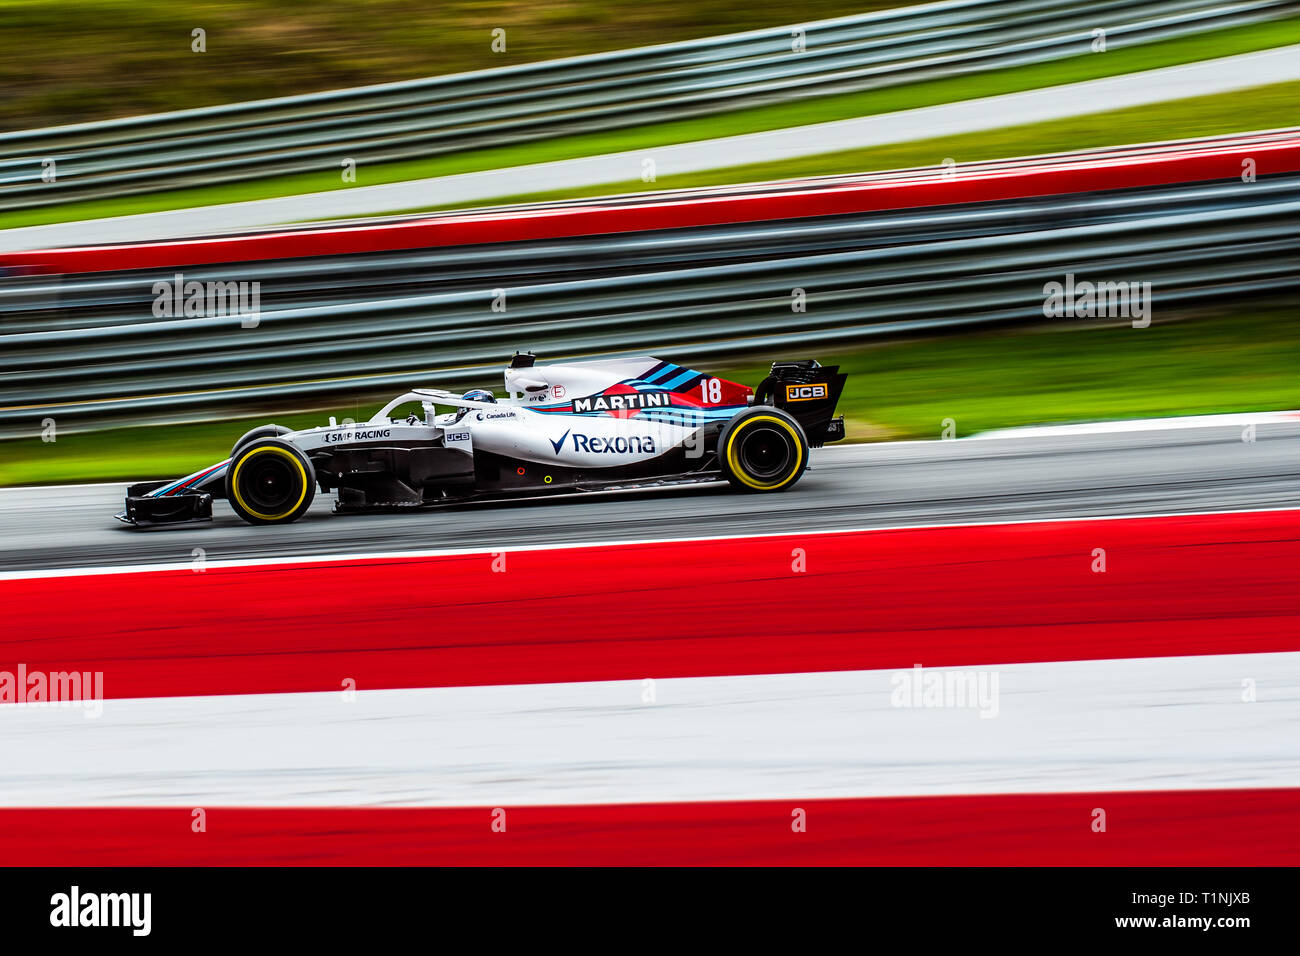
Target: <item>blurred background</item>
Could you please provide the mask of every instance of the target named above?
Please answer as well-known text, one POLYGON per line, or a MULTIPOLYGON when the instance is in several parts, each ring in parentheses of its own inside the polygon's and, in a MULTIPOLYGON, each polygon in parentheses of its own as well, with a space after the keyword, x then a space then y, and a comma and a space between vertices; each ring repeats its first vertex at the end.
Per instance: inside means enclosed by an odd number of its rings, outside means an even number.
POLYGON ((291 427, 371 414, 388 395, 424 384, 500 387, 500 366, 523 347, 551 360, 646 352, 752 384, 774 356, 809 355, 852 372, 842 405, 851 441, 938 437, 950 418, 962 434, 1024 424, 1297 408, 1300 162, 1300 2, 1136 2, 1081 5, 1050 0, 964 0, 927 4, 589 2, 511 4, 378 2, 246 3, 0 2, 0 413, 0 484, 162 478, 224 456, 232 436, 269 417, 291 427), (1150 324, 1111 310, 1046 316, 1046 287, 1069 277, 1150 288, 1150 324), (257 293, 253 324, 211 306, 160 315, 157 284, 239 282, 257 293), (702 223, 690 208, 735 200, 733 210, 702 223), (593 210, 606 213, 590 231, 571 223, 593 210))

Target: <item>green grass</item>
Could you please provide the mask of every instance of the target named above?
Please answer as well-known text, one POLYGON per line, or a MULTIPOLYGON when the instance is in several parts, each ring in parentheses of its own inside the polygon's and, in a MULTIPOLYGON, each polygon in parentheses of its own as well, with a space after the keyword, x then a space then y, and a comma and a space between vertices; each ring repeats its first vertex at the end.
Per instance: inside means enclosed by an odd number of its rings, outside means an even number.
MULTIPOLYGON (((938 166, 948 157, 962 163, 1136 143, 1169 140, 1291 126, 1300 123, 1300 80, 1226 93, 1167 102, 1028 125, 810 156, 791 160, 735 166, 659 179, 653 189, 680 189, 802 177, 938 166)), ((500 198, 499 203, 540 202, 635 193, 650 188, 638 180, 569 190, 522 194, 500 198)), ((464 208, 482 204, 465 203, 434 208, 464 208)), ((430 207, 402 212, 430 211, 430 207)))
MULTIPOLYGON (((840 405, 853 440, 940 437, 943 419, 954 419, 959 437, 989 429, 1035 423, 1300 408, 1300 306, 1277 304, 1175 321, 1160 314, 1158 304, 1150 328, 1100 324, 1022 328, 811 351, 825 364, 839 364, 851 375, 840 405)), ((373 402, 314 413, 260 415, 223 422, 116 429, 60 436, 53 444, 36 437, 0 442, 0 485, 177 477, 225 457, 236 438, 251 427, 271 421, 295 428, 323 424, 330 413, 362 420, 375 412, 386 396, 376 395, 373 402)), ((730 379, 757 384, 773 357, 804 357, 788 353, 721 369, 680 354, 666 357, 707 368, 730 379)), ((500 389, 500 381, 480 383, 500 389)))
POLYGON ((165 0, 0 0, 0 130, 47 126, 469 71, 721 34, 787 23, 793 17, 818 19, 905 5, 907 0, 806 0, 796 9, 778 0, 695 0, 687 6, 676 0, 534 0, 505 3, 457 0, 165 0), (207 52, 191 52, 191 31, 199 27, 207 32, 207 52), (492 52, 491 30, 506 29, 506 52, 492 52))
MULTIPOLYGON (((1045 63, 876 90, 745 109, 719 115, 563 137, 507 147, 446 154, 413 161, 367 166, 363 154, 359 158, 357 185, 373 185, 632 150, 647 150, 671 144, 890 112, 1103 77, 1300 42, 1299 18, 1236 28, 1045 63)), ((351 188, 342 182, 336 163, 319 172, 18 211, 0 214, 0 229, 200 206, 351 188)), ((783 169, 775 175, 813 175, 827 163, 842 164, 867 151, 847 153, 682 177, 662 177, 655 185, 656 189, 724 181, 720 175, 770 178, 760 170, 783 169)), ((1257 119, 1259 104, 1239 98, 1231 120, 1241 128, 1259 128, 1266 124, 1257 119)), ((562 195, 599 195, 645 189, 645 184, 637 180, 562 195)), ((920 165, 937 162, 944 157, 968 158, 951 152, 927 157, 920 165)), ((994 134, 970 134, 997 142, 994 134)), ((1124 141, 1102 132, 1109 143, 1124 141)))
MULTIPOLYGON (((273 414, 220 421, 151 427, 118 428, 75 434, 56 434, 55 442, 43 442, 40 437, 0 441, 0 486, 35 483, 63 483, 104 480, 136 480, 184 475, 227 457, 235 440, 246 431, 270 421, 296 429, 326 424, 331 411, 290 414, 273 414)), ((334 411, 341 421, 346 416, 362 421, 380 408, 383 402, 377 402, 360 416, 355 408, 334 411)))

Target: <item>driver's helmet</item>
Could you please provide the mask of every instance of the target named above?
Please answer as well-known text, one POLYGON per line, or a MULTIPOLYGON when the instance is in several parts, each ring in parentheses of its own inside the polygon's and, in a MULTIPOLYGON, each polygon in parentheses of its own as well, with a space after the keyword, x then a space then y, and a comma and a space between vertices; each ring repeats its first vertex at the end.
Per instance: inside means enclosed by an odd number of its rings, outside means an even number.
MULTIPOLYGON (((485 403, 497 403, 493 393, 484 389, 473 389, 464 393, 462 397, 464 400, 485 403)), ((471 409, 462 406, 456 413, 454 421, 459 422, 471 409)))

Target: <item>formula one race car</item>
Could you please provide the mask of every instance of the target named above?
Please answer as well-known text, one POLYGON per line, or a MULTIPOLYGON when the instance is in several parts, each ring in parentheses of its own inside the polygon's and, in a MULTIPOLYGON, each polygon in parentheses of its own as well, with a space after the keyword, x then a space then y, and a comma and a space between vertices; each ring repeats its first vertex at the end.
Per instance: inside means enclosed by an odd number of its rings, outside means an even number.
POLYGON ((844 420, 833 415, 847 376, 811 360, 776 362, 757 390, 649 357, 539 366, 531 353, 516 353, 505 373, 506 400, 482 389, 459 394, 437 389, 416 389, 395 398, 364 424, 345 423, 294 431, 273 424, 255 428, 235 442, 230 458, 178 480, 145 482, 129 487, 120 521, 141 526, 212 520, 212 498, 224 497, 239 516, 253 524, 292 523, 310 508, 316 489, 337 491, 336 512, 390 510, 458 501, 668 485, 723 479, 743 492, 776 492, 794 486, 808 465, 809 449, 844 438, 844 420), (417 402, 424 412, 391 419, 393 411, 417 402))

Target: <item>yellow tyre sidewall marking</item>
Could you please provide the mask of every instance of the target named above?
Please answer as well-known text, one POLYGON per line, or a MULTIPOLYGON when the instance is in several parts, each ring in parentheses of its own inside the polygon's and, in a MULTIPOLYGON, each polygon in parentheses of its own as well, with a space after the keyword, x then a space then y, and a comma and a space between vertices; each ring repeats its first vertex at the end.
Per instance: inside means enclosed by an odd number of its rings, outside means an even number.
POLYGON ((776 490, 791 482, 800 472, 803 460, 803 446, 796 431, 784 420, 773 416, 759 415, 746 419, 736 427, 728 438, 726 453, 728 465, 731 473, 747 486, 758 490, 767 491, 776 490), (768 422, 778 425, 792 438, 796 451, 796 462, 789 476, 774 484, 763 484, 752 480, 744 472, 737 459, 735 443, 738 435, 753 422, 768 422))
POLYGON ((239 505, 252 516, 267 521, 281 520, 296 510, 305 498, 308 484, 306 472, 297 456, 287 449, 272 446, 268 447, 254 448, 243 454, 235 465, 231 481, 231 489, 239 505), (302 490, 296 503, 287 510, 275 515, 267 515, 257 512, 246 504, 240 495, 238 486, 239 470, 248 459, 258 452, 274 453, 286 458, 297 468, 302 480, 302 490))

